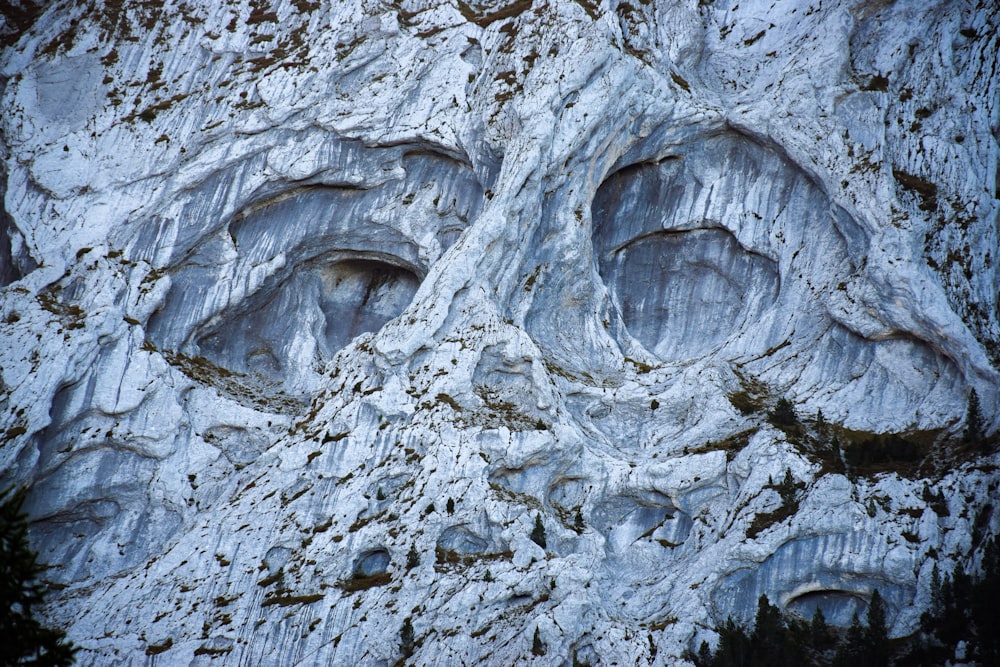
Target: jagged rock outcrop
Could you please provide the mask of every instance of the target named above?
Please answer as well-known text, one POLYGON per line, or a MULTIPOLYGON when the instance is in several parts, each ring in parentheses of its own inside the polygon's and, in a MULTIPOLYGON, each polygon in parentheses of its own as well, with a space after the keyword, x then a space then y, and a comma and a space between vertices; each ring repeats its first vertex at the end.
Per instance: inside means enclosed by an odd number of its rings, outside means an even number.
POLYGON ((894 636, 910 634, 929 601, 931 568, 968 560, 983 537, 1000 526, 991 504, 1000 479, 989 443, 961 440, 970 390, 978 392, 987 434, 1000 428, 1000 241, 1000 27, 989 3, 752 2, 426 1, 191 1, 22 4, 3 12, 0 250, 0 484, 28 484, 33 539, 60 590, 48 614, 67 627, 83 664, 374 664, 676 663, 728 615, 747 619, 760 595, 807 617, 818 606, 842 626, 880 590, 894 636), (782 396, 793 403, 797 419, 767 417, 782 396))

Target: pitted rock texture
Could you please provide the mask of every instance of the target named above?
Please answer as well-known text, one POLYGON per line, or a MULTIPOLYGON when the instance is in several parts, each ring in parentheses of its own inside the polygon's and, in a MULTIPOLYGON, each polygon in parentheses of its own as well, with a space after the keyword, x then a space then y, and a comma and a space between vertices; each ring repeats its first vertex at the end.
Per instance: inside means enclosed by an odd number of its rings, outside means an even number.
POLYGON ((568 664, 677 664, 728 616, 749 621, 761 594, 794 613, 847 625, 877 588, 886 600, 893 636, 911 634, 928 605, 932 566, 974 565, 974 544, 999 528, 997 454, 961 444, 969 392, 978 392, 988 434, 1000 428, 1000 278, 996 262, 1000 208, 1000 24, 988 3, 519 1, 511 3, 447 0, 21 3, 3 15, 0 68, 0 374, 0 485, 28 484, 33 542, 58 589, 46 613, 81 647, 82 664, 568 664), (846 467, 832 436, 859 441, 902 432, 920 456, 867 471, 846 467), (800 425, 772 425, 766 415, 783 396, 795 406, 800 425), (412 656, 402 644, 405 626, 413 628, 412 656), (536 630, 546 655, 531 652, 536 630))

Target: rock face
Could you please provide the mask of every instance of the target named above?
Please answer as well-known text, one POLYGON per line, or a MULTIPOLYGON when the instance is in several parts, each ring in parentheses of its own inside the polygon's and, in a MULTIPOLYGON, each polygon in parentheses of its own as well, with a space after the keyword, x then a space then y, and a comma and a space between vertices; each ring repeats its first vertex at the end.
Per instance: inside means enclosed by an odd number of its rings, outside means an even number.
POLYGON ((983 535, 996 531, 997 457, 960 443, 969 391, 979 394, 988 433, 1000 428, 1000 242, 1000 27, 989 3, 955 2, 573 2, 190 1, 22 4, 3 12, 0 291, 0 484, 28 484, 34 543, 60 587, 48 612, 80 647, 82 664, 393 664, 412 650, 412 664, 675 664, 729 615, 748 620, 761 593, 792 612, 848 624, 877 587, 887 602, 893 635, 912 633, 929 600, 931 569, 969 561, 983 535), (903 433, 910 450, 872 471, 835 448, 886 433, 903 433), (798 425, 765 418, 782 396, 794 404, 798 425), (546 654, 532 654, 536 629, 546 654))

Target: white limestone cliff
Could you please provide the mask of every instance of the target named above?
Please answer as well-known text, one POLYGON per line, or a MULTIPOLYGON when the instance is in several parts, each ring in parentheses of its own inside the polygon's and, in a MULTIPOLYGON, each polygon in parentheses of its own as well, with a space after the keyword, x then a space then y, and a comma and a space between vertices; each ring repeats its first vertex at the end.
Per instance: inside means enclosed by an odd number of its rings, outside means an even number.
POLYGON ((81 664, 396 664, 405 619, 417 638, 411 664, 676 664, 728 615, 749 619, 760 595, 807 617, 817 605, 841 625, 879 588, 895 635, 912 633, 929 600, 931 567, 968 559, 982 533, 996 530, 997 456, 958 451, 970 390, 978 392, 988 433, 1000 428, 1000 241, 1000 34, 996 12, 983 2, 481 1, 171 1, 15 4, 0 28, 0 233, 0 485, 28 485, 33 541, 58 588, 47 612, 80 648, 81 664), (864 441, 868 434, 901 433, 921 446, 921 463, 859 476, 830 463, 830 432, 864 441), (792 400, 804 426, 786 434, 765 415, 781 396, 792 400), (794 512, 774 487, 788 470, 795 482, 794 512), (530 539, 538 516, 545 528, 545 548, 530 539), (536 628, 547 653, 531 654, 536 628))

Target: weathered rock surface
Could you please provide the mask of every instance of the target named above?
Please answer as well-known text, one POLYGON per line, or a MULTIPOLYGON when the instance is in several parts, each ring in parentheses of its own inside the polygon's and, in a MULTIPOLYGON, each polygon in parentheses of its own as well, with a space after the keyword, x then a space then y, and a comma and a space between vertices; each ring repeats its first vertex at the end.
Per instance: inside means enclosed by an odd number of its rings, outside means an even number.
POLYGON ((1000 231, 1000 25, 988 2, 571 2, 192 1, 57 3, 4 18, 0 67, 0 374, 0 484, 28 484, 34 543, 60 587, 48 613, 67 628, 84 664, 395 664, 406 618, 415 630, 414 664, 674 664, 728 615, 748 619, 762 593, 789 610, 846 624, 878 587, 895 636, 911 633, 929 601, 931 568, 967 560, 983 534, 996 530, 997 456, 955 456, 971 389, 980 397, 988 433, 1000 428, 1000 231), (859 433, 899 433, 935 445, 920 468, 850 476, 830 461, 831 433, 864 439, 859 433), (783 432, 764 418, 779 396, 791 399, 805 425, 783 432), (776 488, 787 470, 796 484, 790 499, 776 488), (530 652, 536 627, 547 654, 530 652))

